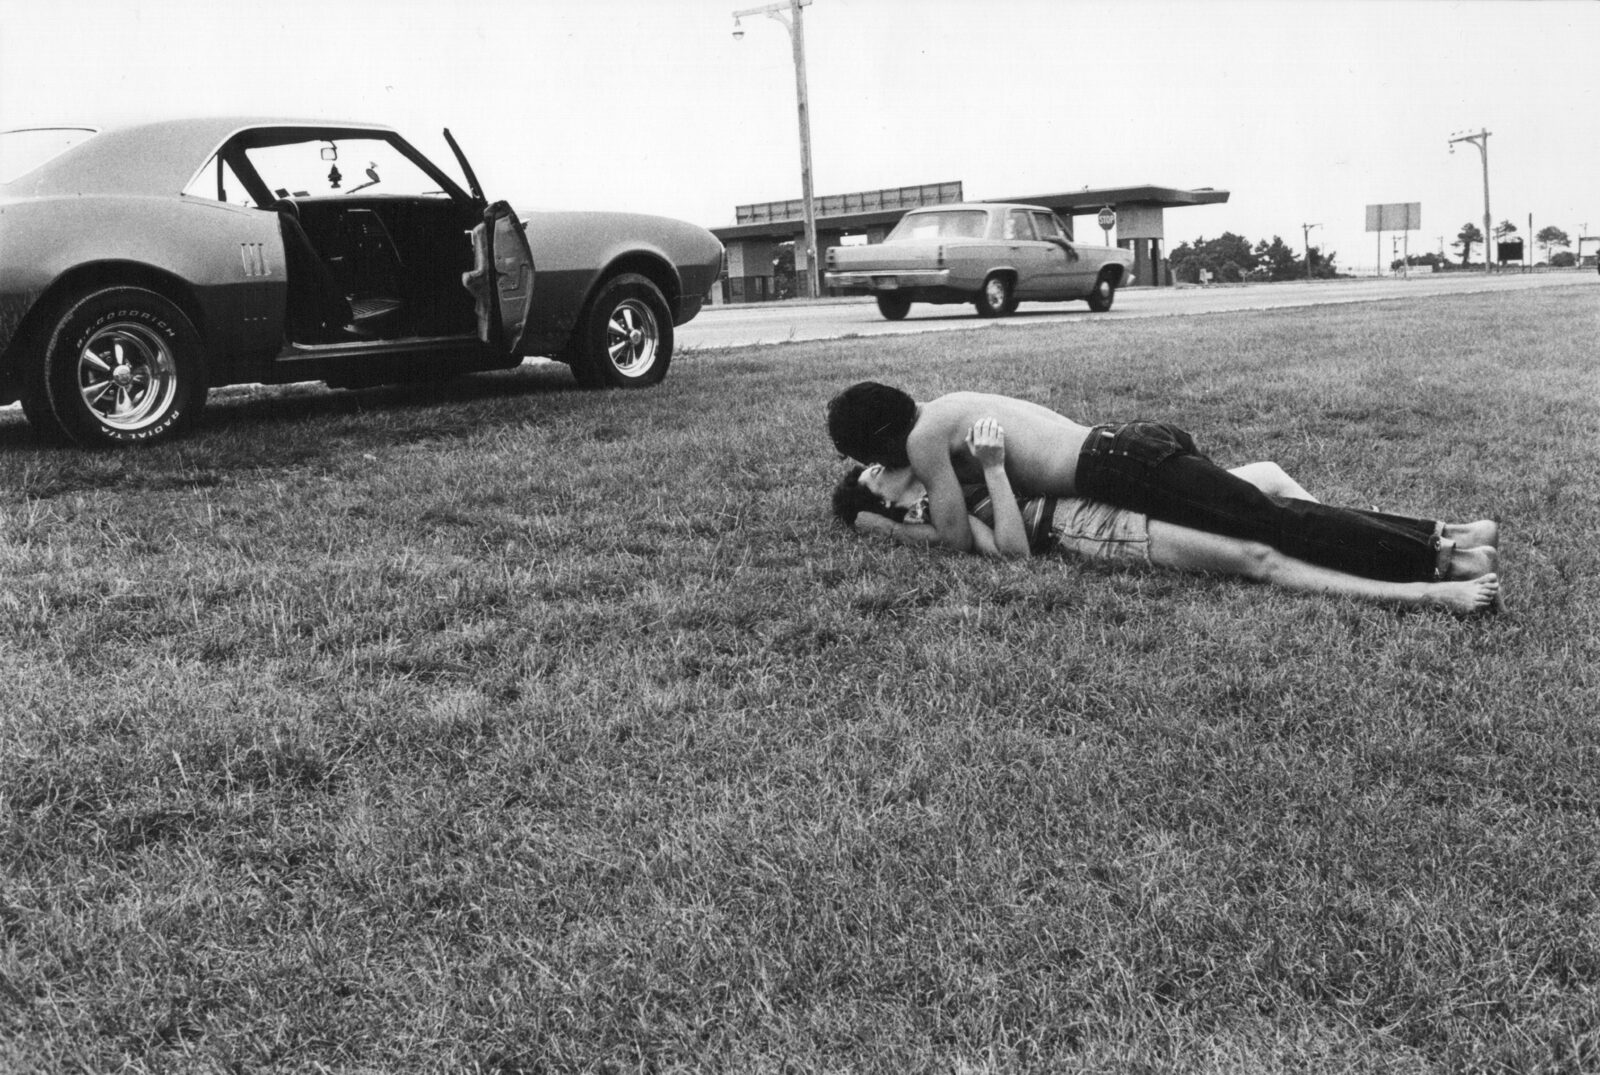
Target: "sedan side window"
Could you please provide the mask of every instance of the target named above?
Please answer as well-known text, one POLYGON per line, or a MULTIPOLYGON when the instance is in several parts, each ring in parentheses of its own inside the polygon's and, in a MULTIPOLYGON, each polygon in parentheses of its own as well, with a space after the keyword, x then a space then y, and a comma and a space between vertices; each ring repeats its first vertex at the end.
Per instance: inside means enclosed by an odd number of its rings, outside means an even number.
POLYGON ((1039 239, 1048 240, 1064 238, 1059 226, 1053 214, 1045 212, 1036 212, 1031 215, 1039 239))
POLYGON ((1036 237, 1027 211, 1013 210, 1008 213, 1005 230, 1005 238, 1017 240, 1032 240, 1036 237))

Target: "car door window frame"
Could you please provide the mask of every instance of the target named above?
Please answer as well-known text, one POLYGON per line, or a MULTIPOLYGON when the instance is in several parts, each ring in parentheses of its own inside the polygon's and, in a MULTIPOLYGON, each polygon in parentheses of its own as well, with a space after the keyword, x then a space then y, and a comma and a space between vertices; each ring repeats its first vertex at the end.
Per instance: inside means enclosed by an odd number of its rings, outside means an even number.
POLYGON ((1005 231, 1005 239, 1012 241, 1035 241, 1037 237, 1034 233, 1030 213, 1026 210, 1009 210, 1007 216, 1005 231), (1026 230, 1027 234, 1017 234, 1022 227, 1026 230))

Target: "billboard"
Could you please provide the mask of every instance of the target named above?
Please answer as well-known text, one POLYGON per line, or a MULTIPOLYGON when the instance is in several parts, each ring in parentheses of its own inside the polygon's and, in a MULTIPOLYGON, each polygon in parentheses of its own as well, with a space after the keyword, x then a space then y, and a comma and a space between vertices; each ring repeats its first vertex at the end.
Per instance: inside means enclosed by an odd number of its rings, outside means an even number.
POLYGON ((1420 203, 1392 203, 1388 204, 1370 204, 1366 206, 1366 231, 1373 232, 1417 230, 1421 228, 1420 203))

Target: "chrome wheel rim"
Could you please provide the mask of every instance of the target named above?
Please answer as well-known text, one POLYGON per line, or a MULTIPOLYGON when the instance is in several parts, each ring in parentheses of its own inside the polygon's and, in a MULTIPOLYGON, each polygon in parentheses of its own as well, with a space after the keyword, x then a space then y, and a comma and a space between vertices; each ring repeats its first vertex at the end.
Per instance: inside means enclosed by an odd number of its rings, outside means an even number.
POLYGON ((1101 280, 1096 287, 1096 293, 1100 301, 1104 302, 1110 297, 1111 289, 1109 282, 1101 280))
POLYGON ((655 313, 646 302, 628 298, 616 306, 608 321, 606 331, 606 345, 609 359, 615 369, 624 376, 633 377, 643 376, 653 366, 658 356, 660 341, 660 327, 655 313))
POLYGON ((987 304, 991 309, 998 310, 1003 307, 1007 299, 1007 288, 1005 282, 998 278, 992 278, 985 285, 985 296, 987 304))
POLYGON ((113 323, 96 331, 84 345, 77 362, 78 387, 84 404, 105 427, 133 432, 149 425, 163 416, 178 392, 179 380, 175 356, 164 339, 146 326, 135 323, 113 323))

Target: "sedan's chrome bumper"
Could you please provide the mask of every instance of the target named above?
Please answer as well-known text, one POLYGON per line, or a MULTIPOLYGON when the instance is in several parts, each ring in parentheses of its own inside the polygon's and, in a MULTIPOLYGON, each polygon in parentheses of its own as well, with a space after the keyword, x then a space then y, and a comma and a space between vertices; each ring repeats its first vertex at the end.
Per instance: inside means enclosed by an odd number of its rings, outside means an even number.
POLYGON ((847 288, 861 288, 873 291, 915 290, 924 288, 948 286, 951 276, 950 269, 932 269, 928 270, 894 270, 875 272, 827 272, 823 275, 828 286, 847 288))

